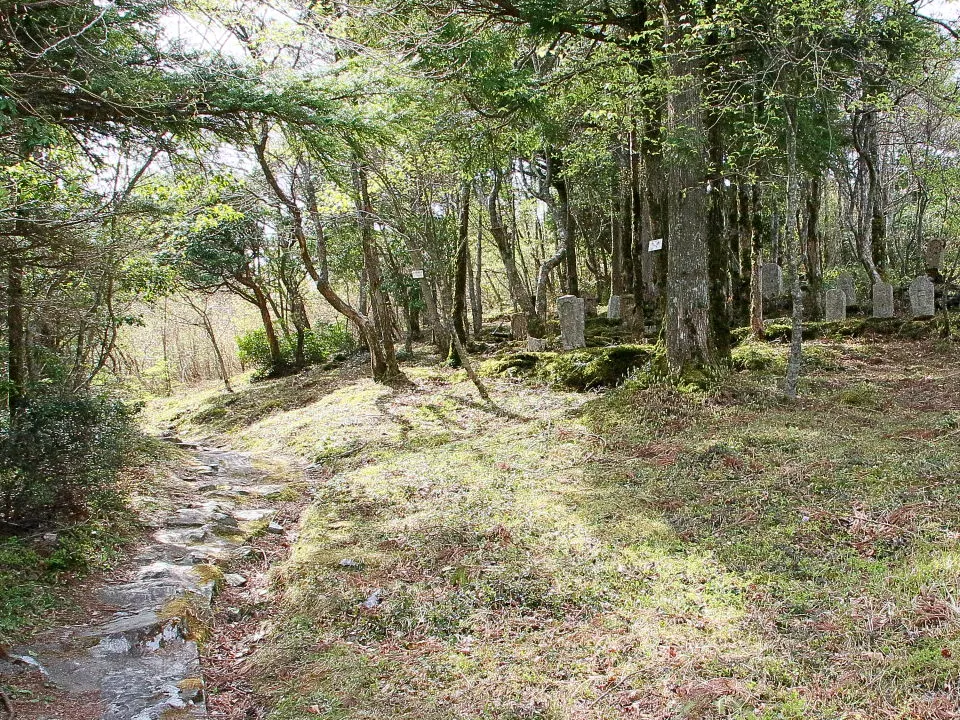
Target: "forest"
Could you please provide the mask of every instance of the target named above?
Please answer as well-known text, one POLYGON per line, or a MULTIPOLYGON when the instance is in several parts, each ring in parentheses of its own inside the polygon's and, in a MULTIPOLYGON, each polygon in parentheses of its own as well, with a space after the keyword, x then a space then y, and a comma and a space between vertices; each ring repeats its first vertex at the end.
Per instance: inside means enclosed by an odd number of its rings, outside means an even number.
POLYGON ((297 0, 0 0, 0 720, 343 718, 947 720, 960 714, 960 15, 947 0, 358 0, 351 4, 297 0))

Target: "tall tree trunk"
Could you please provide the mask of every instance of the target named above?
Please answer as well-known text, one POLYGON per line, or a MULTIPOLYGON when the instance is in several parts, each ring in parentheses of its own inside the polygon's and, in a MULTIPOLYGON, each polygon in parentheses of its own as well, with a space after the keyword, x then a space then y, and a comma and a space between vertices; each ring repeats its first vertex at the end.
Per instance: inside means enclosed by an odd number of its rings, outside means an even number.
POLYGON ((805 251, 808 283, 811 308, 811 315, 813 319, 822 319, 824 314, 823 301, 823 274, 820 232, 820 218, 822 198, 822 188, 820 176, 814 176, 810 182, 807 200, 806 247, 805 251))
POLYGON ((502 180, 502 173, 498 170, 494 170, 494 180, 491 192, 487 199, 487 206, 491 224, 490 231, 502 261, 507 278, 508 287, 512 300, 516 307, 527 316, 528 322, 534 320, 536 316, 534 304, 527 291, 517 268, 514 242, 508 233, 499 209, 499 197, 502 180))
POLYGON ((565 260, 566 282, 566 292, 571 295, 580 296, 575 237, 575 229, 567 181, 561 174, 563 170, 563 164, 559 158, 551 156, 548 160, 551 166, 550 173, 552 184, 557 194, 557 202, 553 205, 554 215, 561 245, 564 251, 561 260, 565 260))
POLYGON ((740 277, 739 284, 735 294, 738 310, 738 315, 741 322, 746 325, 750 325, 752 262, 752 254, 754 230, 753 223, 752 188, 749 183, 741 182, 738 186, 738 232, 740 277))
POLYGON ((279 369, 282 364, 282 356, 279 341, 271 314, 269 300, 256 281, 246 276, 237 275, 235 279, 251 290, 255 300, 255 304, 260 314, 270 353, 271 363, 274 367, 279 369))
POLYGON ((478 217, 478 226, 476 250, 476 260, 475 269, 471 272, 472 268, 468 264, 469 286, 471 290, 470 297, 473 321, 473 333, 475 338, 479 339, 482 333, 483 315, 482 301, 483 302, 481 281, 482 277, 482 226, 479 222, 482 218, 478 217))
POLYGON ((709 260, 710 290, 710 325, 712 332, 712 343, 715 353, 715 358, 723 359, 728 357, 730 352, 730 320, 727 299, 728 295, 730 258, 729 251, 729 244, 725 231, 726 192, 721 172, 723 153, 720 119, 711 112, 708 125, 710 191, 709 196, 709 210, 707 222, 707 236, 709 260))
POLYGON ((374 326, 379 336, 385 365, 383 379, 403 378, 397 361, 393 335, 392 315, 387 295, 383 292, 379 257, 373 234, 373 219, 374 215, 369 193, 366 168, 356 159, 352 169, 361 239, 361 243, 366 271, 374 326))
POLYGON ((614 151, 615 164, 616 168, 611 195, 613 199, 611 223, 611 283, 610 294, 620 296, 624 294, 625 288, 631 284, 626 267, 631 251, 631 182, 629 158, 629 150, 618 144, 614 151))
POLYGON ((762 278, 762 266, 763 262, 762 249, 762 243, 763 237, 761 232, 762 224, 760 191, 758 184, 753 184, 751 195, 751 214, 752 222, 750 261, 751 272, 750 291, 750 323, 752 336, 761 340, 764 336, 762 278))
POLYGON ((459 220, 457 253, 455 266, 453 308, 452 319, 454 328, 462 344, 466 343, 468 335, 466 323, 466 308, 469 256, 469 217, 471 190, 470 182, 465 182, 461 192, 461 203, 459 220))
POLYGON ((800 278, 800 241, 797 222, 799 187, 797 164, 797 118, 795 102, 791 99, 784 102, 786 119, 787 193, 785 252, 787 256, 786 268, 787 283, 790 288, 792 303, 792 317, 791 346, 784 383, 784 391, 788 398, 796 398, 802 359, 803 295, 800 278))
POLYGON ((27 353, 25 331, 23 299, 23 285, 24 271, 22 260, 15 254, 11 254, 8 261, 7 304, 8 364, 8 407, 10 415, 11 426, 15 429, 27 402, 27 353))
MULTIPOLYGON (((666 107, 666 130, 671 139, 686 141, 680 152, 667 160, 668 220, 668 265, 666 295, 666 324, 665 333, 668 364, 673 372, 680 373, 690 367, 699 367, 713 364, 713 354, 710 309, 709 247, 706 224, 709 206, 706 190, 706 150, 703 146, 706 130, 702 115, 701 72, 680 53, 671 59, 671 74, 677 85, 668 95, 666 107)), ((684 10, 675 2, 668 0, 664 5, 664 21, 668 42, 678 48, 684 41, 684 31, 678 21, 684 10)))
POLYGON ((858 184, 862 185, 859 192, 860 202, 856 241, 858 257, 872 284, 880 283, 882 279, 876 256, 884 254, 883 248, 885 241, 885 218, 882 207, 877 166, 876 131, 875 125, 877 117, 875 109, 859 112, 853 117, 851 138, 858 155, 858 184), (874 244, 875 238, 882 244, 878 249, 874 244))

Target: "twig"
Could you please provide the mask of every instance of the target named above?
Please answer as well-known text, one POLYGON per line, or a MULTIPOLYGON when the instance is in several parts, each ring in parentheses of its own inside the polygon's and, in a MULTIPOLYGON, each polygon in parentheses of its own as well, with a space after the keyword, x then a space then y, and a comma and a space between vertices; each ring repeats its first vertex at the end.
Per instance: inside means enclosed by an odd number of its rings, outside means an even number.
POLYGON ((15 715, 12 703, 6 693, 2 690, 0 690, 0 703, 4 706, 7 716, 6 720, 14 720, 15 715))
POLYGON ((640 674, 643 670, 637 670, 625 676, 601 693, 587 708, 593 708, 605 697, 616 689, 621 686, 627 681, 640 674))

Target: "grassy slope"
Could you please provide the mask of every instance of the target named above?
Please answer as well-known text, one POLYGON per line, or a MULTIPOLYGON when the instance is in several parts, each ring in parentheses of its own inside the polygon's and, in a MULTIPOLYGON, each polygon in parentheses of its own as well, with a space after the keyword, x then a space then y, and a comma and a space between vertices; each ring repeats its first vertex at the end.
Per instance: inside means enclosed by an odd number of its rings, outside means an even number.
POLYGON ((960 368, 955 347, 906 343, 813 345, 815 366, 797 406, 778 402, 772 377, 761 372, 734 375, 709 395, 681 394, 662 388, 624 389, 598 397, 492 380, 501 413, 475 404, 469 384, 445 370, 410 368, 417 388, 395 392, 362 379, 294 378, 247 388, 231 401, 213 393, 153 409, 156 417, 231 433, 234 442, 264 451, 292 451, 319 462, 315 503, 303 519, 300 538, 289 561, 276 571, 281 615, 254 657, 251 674, 274 705, 273 718, 860 718, 946 718, 960 703, 960 615, 954 601, 960 589, 960 447, 960 368), (384 599, 374 610, 359 606, 376 589, 384 599), (346 558, 362 565, 353 569, 339 565, 346 558))

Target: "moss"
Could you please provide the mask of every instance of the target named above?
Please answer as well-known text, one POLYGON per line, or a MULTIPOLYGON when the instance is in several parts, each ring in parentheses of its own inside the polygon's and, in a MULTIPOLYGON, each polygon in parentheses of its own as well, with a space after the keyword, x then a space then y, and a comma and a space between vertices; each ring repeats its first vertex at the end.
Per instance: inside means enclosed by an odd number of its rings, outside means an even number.
POLYGON ((224 574, 222 570, 216 566, 208 563, 193 565, 192 572, 201 578, 202 582, 210 582, 214 583, 215 587, 219 587, 224 579, 224 574))
POLYGON ((532 371, 540 361, 545 353, 520 352, 507 355, 500 358, 487 361, 481 365, 481 373, 490 376, 507 375, 517 375, 526 374, 532 371))
MULTIPOLYGON (((908 320, 897 318, 854 317, 843 321, 833 322, 819 321, 805 322, 803 328, 803 339, 808 340, 822 338, 853 338, 866 336, 899 337, 910 339, 922 339, 930 337, 935 331, 933 322, 908 320)), ((790 341, 792 326, 788 319, 777 318, 765 324, 764 339, 768 341, 790 341)), ((733 330, 731 334, 734 343, 742 343, 749 340, 751 333, 750 327, 741 327, 733 330)))
POLYGON ((632 370, 648 364, 655 354, 655 347, 647 345, 617 345, 603 348, 587 348, 564 353, 515 353, 484 364, 483 371, 489 375, 519 375, 534 376, 555 386, 581 390, 616 385, 628 376, 632 370))
POLYGON ((187 593, 169 600, 159 613, 160 618, 166 620, 177 620, 183 627, 187 638, 201 643, 209 637, 212 620, 212 612, 201 596, 193 593, 187 593))
POLYGON ((785 366, 784 358, 769 345, 761 342, 752 341, 737 345, 731 352, 731 366, 737 370, 762 371, 782 371, 785 366))

